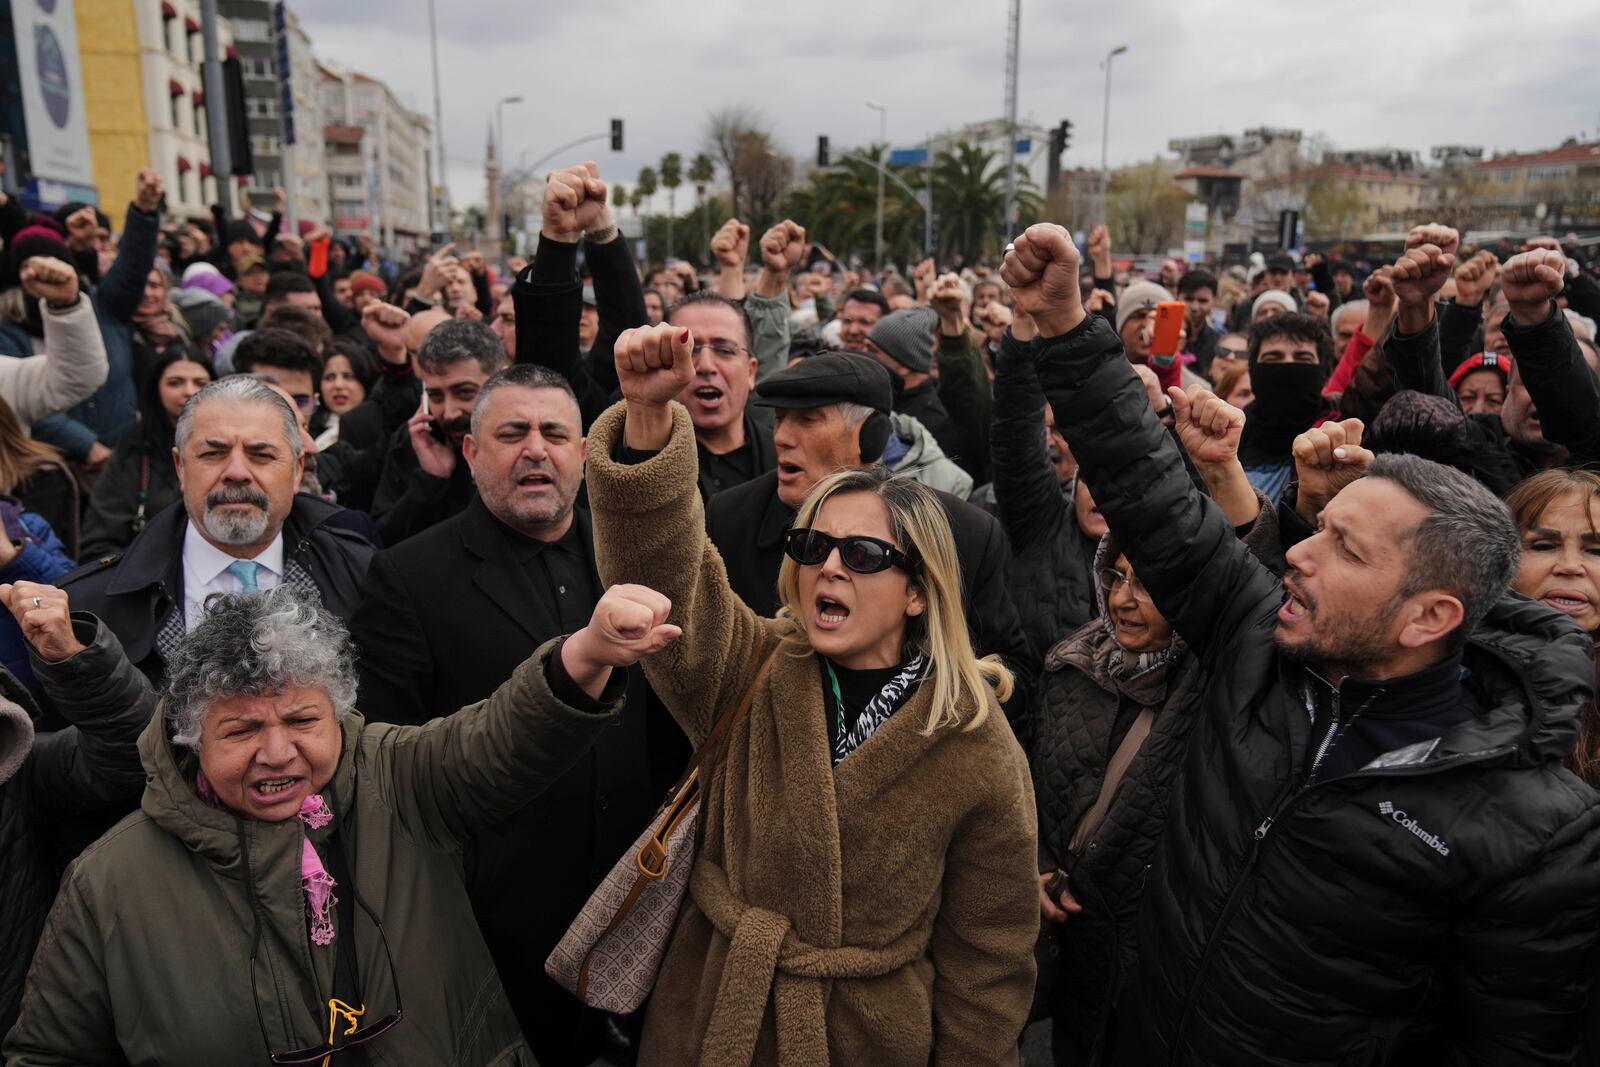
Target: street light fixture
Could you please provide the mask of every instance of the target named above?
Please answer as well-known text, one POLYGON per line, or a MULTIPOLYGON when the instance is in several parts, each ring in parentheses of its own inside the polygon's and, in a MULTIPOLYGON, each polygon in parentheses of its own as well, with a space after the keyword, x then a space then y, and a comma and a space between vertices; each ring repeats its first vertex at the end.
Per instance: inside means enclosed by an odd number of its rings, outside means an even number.
POLYGON ((880 116, 878 192, 877 197, 874 270, 882 272, 884 214, 884 179, 883 166, 887 165, 884 155, 887 151, 887 137, 886 133, 887 115, 886 106, 878 102, 869 100, 864 103, 868 108, 878 111, 880 116))
POLYGON ((1109 51, 1103 64, 1106 74, 1104 96, 1104 109, 1102 129, 1102 160, 1100 189, 1099 222, 1106 224, 1106 206, 1108 182, 1108 143, 1109 121, 1109 99, 1112 61, 1115 57, 1128 51, 1127 45, 1120 45, 1109 51))

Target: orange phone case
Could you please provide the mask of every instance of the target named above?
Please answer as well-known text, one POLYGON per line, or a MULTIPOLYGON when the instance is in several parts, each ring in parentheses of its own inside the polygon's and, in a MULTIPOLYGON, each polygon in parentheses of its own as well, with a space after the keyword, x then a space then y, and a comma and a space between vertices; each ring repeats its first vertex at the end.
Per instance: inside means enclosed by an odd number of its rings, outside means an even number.
POLYGON ((1150 351, 1152 355, 1171 355, 1177 352, 1180 334, 1187 308, 1183 302, 1160 302, 1155 309, 1155 322, 1150 351))

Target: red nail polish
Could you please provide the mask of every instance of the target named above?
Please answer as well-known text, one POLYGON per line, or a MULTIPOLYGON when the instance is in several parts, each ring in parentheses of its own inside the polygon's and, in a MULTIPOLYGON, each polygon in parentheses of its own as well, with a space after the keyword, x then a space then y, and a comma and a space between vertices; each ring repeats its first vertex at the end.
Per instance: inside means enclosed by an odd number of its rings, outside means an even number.
POLYGON ((680 343, 687 343, 690 338, 690 331, 685 328, 680 338, 680 343))

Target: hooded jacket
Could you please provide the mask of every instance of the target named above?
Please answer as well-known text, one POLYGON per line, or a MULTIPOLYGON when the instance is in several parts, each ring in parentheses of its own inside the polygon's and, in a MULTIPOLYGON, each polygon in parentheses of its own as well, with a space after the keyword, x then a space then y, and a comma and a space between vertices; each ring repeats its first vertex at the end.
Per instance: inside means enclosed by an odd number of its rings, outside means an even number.
POLYGON ((115 639, 103 626, 75 617, 76 637, 88 646, 79 655, 55 665, 36 660, 33 667, 40 682, 57 689, 59 707, 72 725, 61 731, 35 733, 38 712, 31 697, 10 673, 0 670, 0 1035, 16 1021, 28 964, 57 888, 58 874, 49 841, 52 824, 63 814, 136 803, 144 779, 134 743, 147 718, 149 686, 136 671, 118 673, 110 668, 122 655, 115 639))
MULTIPOLYGON (((980 727, 925 730, 933 687, 925 684, 864 743, 834 768, 828 745, 820 667, 810 647, 776 649, 764 680, 756 672, 787 626, 759 616, 737 598, 703 529, 692 424, 685 409, 672 405, 673 431, 663 451, 633 466, 611 458, 626 415, 620 404, 592 426, 588 483, 595 522, 597 566, 606 583, 647 582, 669 597, 682 638, 642 662, 647 678, 695 744, 703 741, 716 717, 754 685, 749 713, 726 733, 726 759, 703 794, 699 846, 685 899, 648 1007, 639 1060, 641 1067, 847 1067, 994 1067, 1017 1064, 1017 1042, 1031 999, 1038 917, 1033 800, 1025 760, 994 700, 980 727)), ((965 723, 977 709, 958 708, 965 723)))
MULTIPOLYGON (((296 818, 274 823, 244 819, 196 795, 196 757, 172 746, 159 707, 138 742, 147 780, 141 811, 127 817, 69 867, 31 970, 18 1024, 4 1041, 7 1065, 118 1063, 170 1067, 266 1061, 261 1026, 274 1051, 316 1047, 326 1038, 324 998, 331 989, 339 939, 353 934, 341 925, 331 946, 313 946, 300 877, 303 841, 324 847, 332 828, 308 829, 296 818), (261 931, 252 989, 252 940, 257 922, 261 931)), ((382 933, 357 906, 354 950, 367 1010, 379 1018, 403 1003, 404 1017, 394 1030, 364 1046, 374 1067, 387 1064, 529 1065, 533 1062, 478 930, 460 873, 459 847, 470 834, 510 814, 562 773, 615 715, 569 708, 552 694, 544 667, 557 641, 542 645, 487 701, 417 728, 368 723, 354 711, 342 722, 343 754, 323 795, 332 797, 354 884, 349 886, 383 923, 382 933)))
POLYGON ((1593 642, 1567 618, 1516 595, 1505 596, 1468 639, 1464 658, 1481 712, 1438 738, 1385 754, 1358 771, 1304 788, 1301 770, 1311 731, 1305 700, 1309 671, 1282 656, 1272 640, 1283 585, 1239 543, 1222 512, 1193 489, 1111 332, 1091 317, 1083 326, 1038 345, 1040 377, 1097 500, 1155 602, 1209 672, 1186 761, 1142 906, 1139 930, 1140 977, 1133 996, 1146 1049, 1138 1062, 1151 1064, 1322 1063, 1385 1064, 1475 1063, 1570 1064, 1600 941, 1600 809, 1595 793, 1560 765, 1575 741, 1578 711, 1594 694, 1593 642))
POLYGON ((934 489, 945 492, 964 500, 969 496, 973 485, 972 477, 945 454, 938 441, 926 426, 910 415, 897 412, 890 415, 895 434, 907 447, 907 451, 890 467, 894 473, 906 475, 934 489))

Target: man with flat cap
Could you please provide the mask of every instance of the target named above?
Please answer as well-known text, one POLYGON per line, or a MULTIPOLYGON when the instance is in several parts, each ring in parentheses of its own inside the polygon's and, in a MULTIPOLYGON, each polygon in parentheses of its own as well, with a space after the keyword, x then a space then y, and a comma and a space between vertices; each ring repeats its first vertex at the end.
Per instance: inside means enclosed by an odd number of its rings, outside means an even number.
MULTIPOLYGON (((880 461, 891 434, 892 385, 887 369, 867 357, 839 352, 822 352, 774 374, 757 385, 752 403, 774 409, 777 469, 715 495, 707 507, 707 532, 723 557, 732 589, 757 613, 770 616, 780 607, 775 586, 783 554, 782 539, 804 498, 819 481, 840 469, 865 467, 880 461)), ((1018 677, 1018 692, 1007 705, 1008 716, 1020 738, 1039 660, 1028 644, 1003 578, 1010 550, 996 518, 957 497, 941 492, 961 567, 964 605, 977 654, 1000 653, 1018 677)))

